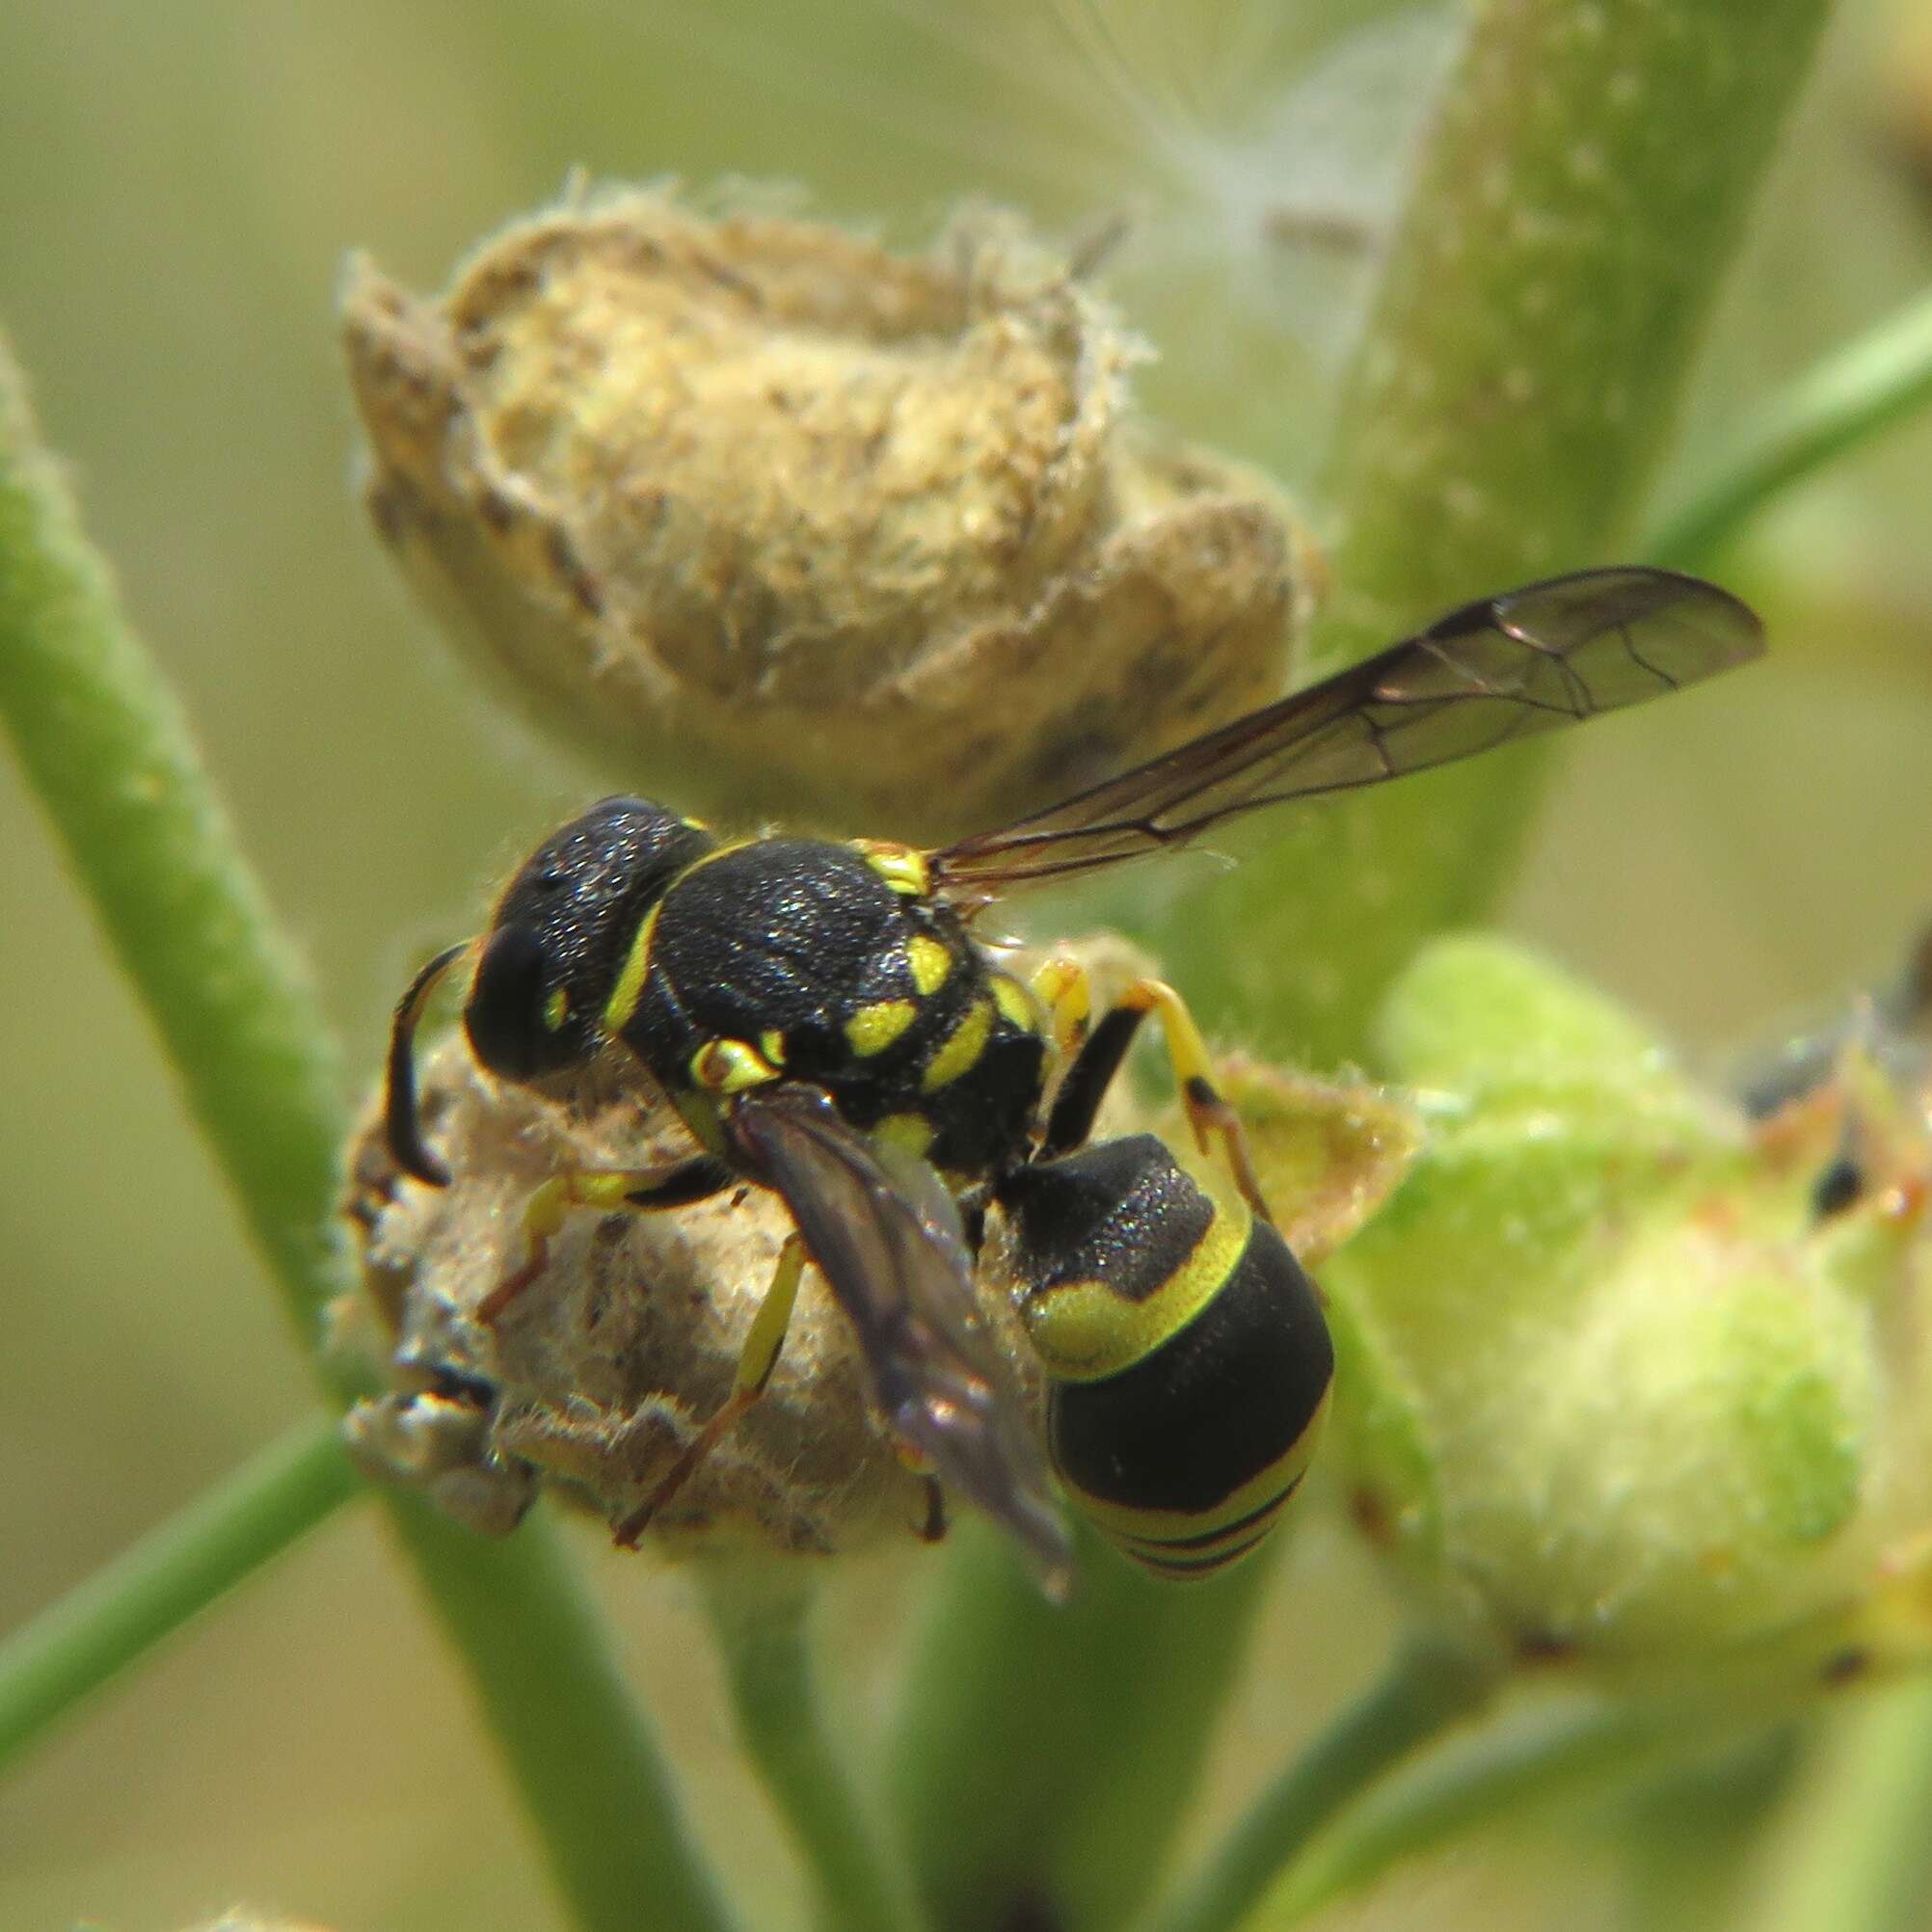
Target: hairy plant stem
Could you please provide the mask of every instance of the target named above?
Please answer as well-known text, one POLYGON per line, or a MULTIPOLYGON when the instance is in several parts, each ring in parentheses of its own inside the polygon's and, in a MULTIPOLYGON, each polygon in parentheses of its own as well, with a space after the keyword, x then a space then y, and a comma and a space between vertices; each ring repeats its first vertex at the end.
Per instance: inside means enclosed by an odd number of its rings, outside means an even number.
MULTIPOLYGON (((1334 602, 1315 641, 1313 671, 1353 659, 1470 597, 1626 552, 1708 311, 1827 11, 1826 0, 1483 0, 1427 141, 1368 329, 1351 368, 1320 510, 1332 523, 1334 602)), ((1424 936, 1479 916, 1509 872, 1540 792, 1545 754, 1538 746, 1319 805, 1286 829, 1262 824, 1237 842, 1248 862, 1143 923, 1146 937, 1215 1026, 1324 1065, 1359 1055, 1383 989, 1424 936)))
MULTIPOLYGON (((1350 659, 1473 595, 1617 554, 1626 544, 1719 282, 1827 11, 1826 0, 1484 0, 1421 156, 1369 325, 1351 367, 1322 510, 1333 523, 1336 604, 1318 639, 1316 671, 1350 659)), ((927 1901, 943 1932, 986 1932, 1027 1886, 1040 1888, 1049 1920, 1084 1932, 1119 1923, 1173 1841, 1248 1626, 1259 1576, 1238 1570, 1176 1609, 1170 1593, 1115 1582, 1110 1557, 1088 1557, 1074 1605, 1056 1618, 1029 1600, 1000 1553, 963 1547, 953 1559, 900 1714, 893 1772, 927 1901), (1093 1856, 1104 1823, 1119 1823, 1111 1863, 1093 1856)), ((1540 788, 1540 754, 1518 751, 1321 805, 1285 827, 1261 822, 1221 842, 1248 862, 1205 886, 1136 883, 1110 901, 1110 916, 1150 944, 1215 1030, 1318 1066, 1365 1056, 1370 1014, 1422 938, 1479 914, 1507 877, 1540 788)))
MULTIPOLYGON (((329 1035, 308 979, 281 934, 204 773, 175 697, 123 618, 106 565, 87 542, 60 469, 39 444, 17 368, 0 342, 0 720, 133 986, 145 1004, 328 1393, 339 1400, 347 1379, 313 1356, 320 1308, 341 1284, 329 1233, 344 1119, 329 1035)), ((632 1932, 642 1899, 666 1932, 719 1932, 729 1921, 711 1874, 690 1843, 648 1723, 631 1702, 560 1552, 543 1527, 497 1547, 457 1531, 410 1497, 383 1500, 476 1687, 578 1924, 595 1932, 632 1932)))
POLYGON ((311 1530, 360 1489, 334 1424, 317 1417, 300 1425, 0 1644, 0 1769, 121 1672, 311 1530))
POLYGON ((1421 1641, 1399 1655, 1382 1679, 1266 1787, 1219 1848, 1145 1923, 1145 1932, 1227 1932, 1244 1919, 1275 1877, 1329 1820, 1411 1753, 1485 1708, 1500 1682, 1497 1665, 1421 1641))
POLYGON ((791 1833, 816 1886, 814 1922, 827 1932, 920 1932, 923 1923, 904 1866, 829 1732, 816 1673, 811 1628, 815 1584, 796 1563, 714 1561, 700 1566, 699 1579, 728 1677, 738 1738, 791 1833))

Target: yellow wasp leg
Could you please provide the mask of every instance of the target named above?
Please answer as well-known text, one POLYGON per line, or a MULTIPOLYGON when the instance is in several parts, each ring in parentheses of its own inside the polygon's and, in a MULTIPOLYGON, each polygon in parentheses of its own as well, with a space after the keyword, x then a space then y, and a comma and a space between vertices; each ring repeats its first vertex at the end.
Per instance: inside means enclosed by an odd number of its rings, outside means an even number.
POLYGON ((550 1244, 571 1209, 584 1207, 643 1213, 687 1204, 719 1191, 731 1178, 723 1164, 703 1157, 668 1169, 566 1169, 545 1181, 532 1194, 522 1216, 526 1247, 524 1261, 476 1305, 475 1320, 493 1327, 508 1306, 540 1275, 548 1262, 550 1244))
POLYGON ((1091 1015, 1091 986, 1086 968, 1075 959, 1057 955, 1043 963, 1033 977, 1032 988, 1048 1015, 1052 1038, 1059 1053, 1063 1057, 1072 1055, 1084 1044, 1089 1030, 1091 1015))
POLYGON ((614 1525, 614 1540, 619 1546, 634 1547, 651 1522, 677 1495, 722 1436, 763 1395, 778 1361, 789 1328, 805 1261, 805 1248, 795 1231, 784 1243, 770 1282, 742 1345, 731 1394, 696 1434, 648 1500, 614 1525))
POLYGON ((1137 979, 1117 1004, 1131 1011, 1152 1011, 1160 1022, 1180 1097, 1199 1148, 1207 1153, 1216 1140, 1240 1193, 1259 1218, 1272 1224, 1272 1218, 1252 1167, 1239 1114, 1218 1088, 1212 1057, 1185 1002, 1171 986, 1155 979, 1137 979))

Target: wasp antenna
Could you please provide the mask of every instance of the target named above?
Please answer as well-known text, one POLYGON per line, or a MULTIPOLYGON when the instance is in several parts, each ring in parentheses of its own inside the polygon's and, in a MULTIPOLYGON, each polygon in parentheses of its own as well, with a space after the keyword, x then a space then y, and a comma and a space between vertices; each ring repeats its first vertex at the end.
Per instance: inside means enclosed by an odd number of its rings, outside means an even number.
POLYGON ((451 966, 474 943, 467 940, 445 949, 421 968, 397 1005, 392 1024, 386 1071, 384 1117, 387 1141, 392 1159, 402 1171, 429 1186, 448 1187, 451 1177, 446 1167, 431 1154, 421 1139, 414 1056, 414 1037, 422 1011, 437 984, 451 966))

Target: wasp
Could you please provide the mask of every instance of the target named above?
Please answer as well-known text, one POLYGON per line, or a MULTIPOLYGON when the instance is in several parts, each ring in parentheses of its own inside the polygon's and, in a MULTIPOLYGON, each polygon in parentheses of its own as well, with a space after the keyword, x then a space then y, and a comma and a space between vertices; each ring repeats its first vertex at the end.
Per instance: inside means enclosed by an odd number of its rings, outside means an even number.
POLYGON ((1325 1403, 1331 1360, 1317 1296, 1272 1224, 1205 1046, 1178 994, 1147 979, 1096 1018, 1084 973, 1060 959, 1023 983, 973 934, 974 920, 999 897, 1181 846, 1238 814, 1385 782, 1680 688, 1757 656, 1762 631, 1749 608, 1709 582, 1659 570, 1624 566, 1561 577, 1470 604, 1355 665, 1044 810, 936 849, 771 834, 731 839, 655 801, 608 797, 552 834, 510 879, 483 933, 428 961, 397 1005, 387 1068, 385 1128, 398 1168, 428 1186, 448 1182, 416 1119, 413 1037, 431 990, 461 961, 471 970, 462 1022, 476 1061, 498 1080, 540 1086, 617 1048, 661 1089, 691 1133, 693 1152, 666 1169, 558 1172, 526 1207, 527 1256, 477 1311, 494 1323, 543 1270, 549 1242, 570 1211, 669 1209, 748 1182, 776 1192, 795 1224, 743 1347, 733 1392, 618 1536, 632 1543, 770 1378, 808 1257, 853 1326, 885 1426, 936 1485, 957 1489, 1013 1535, 1051 1589, 1064 1587, 1070 1558, 1048 1470, 1108 1537, 1161 1574, 1203 1574, 1259 1543, 1299 1479, 1325 1403), (1222 1208, 1146 1137, 1089 1146, 1100 1103, 1146 1018, 1158 1019, 1196 1140, 1221 1152, 1240 1208, 1222 1208), (1049 1388, 1044 1450, 976 1309, 972 1238, 990 1206, 1014 1229, 1025 1317, 1049 1388))

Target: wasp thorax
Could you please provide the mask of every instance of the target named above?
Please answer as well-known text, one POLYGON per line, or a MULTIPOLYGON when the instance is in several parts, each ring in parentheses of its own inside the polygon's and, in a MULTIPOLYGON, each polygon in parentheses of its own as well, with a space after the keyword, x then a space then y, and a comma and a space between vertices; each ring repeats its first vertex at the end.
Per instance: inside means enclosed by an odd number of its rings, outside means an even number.
MULTIPOLYGON (((731 1392, 740 1352, 792 1222, 774 1194, 734 1189, 691 1206, 647 1214, 573 1212, 554 1235, 539 1276, 495 1325, 477 1319, 478 1305, 525 1256, 524 1210, 534 1192, 561 1169, 668 1167, 692 1151, 677 1119, 600 1054, 559 1095, 483 1077, 462 1039, 447 1038, 423 1057, 421 1120, 452 1174, 447 1188, 402 1180, 372 1119, 349 1150, 350 1214, 370 1296, 345 1331, 374 1338, 387 1356, 391 1392, 355 1410, 349 1436, 361 1462, 380 1475, 420 1486, 440 1507, 484 1532, 507 1531, 542 1488, 616 1524, 649 1496, 731 1392)), ((723 1436, 648 1533, 657 1549, 823 1554, 919 1539, 930 1526, 927 1486, 900 1459, 875 1410, 852 1327, 810 1269, 765 1396, 723 1436)), ((1025 1347, 1010 1309, 989 1295, 983 1318, 1027 1378, 1025 1347)))
POLYGON ((1264 478, 1212 454, 1154 439, 1132 423, 1124 375, 1140 351, 1088 286, 1009 220, 964 218, 926 255, 899 255, 831 228, 748 212, 711 220, 663 195, 629 193, 571 203, 515 227, 480 249, 441 302, 423 303, 359 268, 344 307, 351 372, 374 458, 368 496, 379 530, 434 606, 544 720, 710 809, 933 841, 1066 793, 1278 693, 1316 569, 1311 550, 1264 478))
POLYGON ((532 855, 503 893, 482 945, 464 1018, 470 1044, 482 1064, 502 1079, 531 1082, 584 1063, 602 1042, 602 1016, 638 941, 645 918, 672 878, 714 843, 709 831, 651 801, 613 796, 563 827, 532 855))

